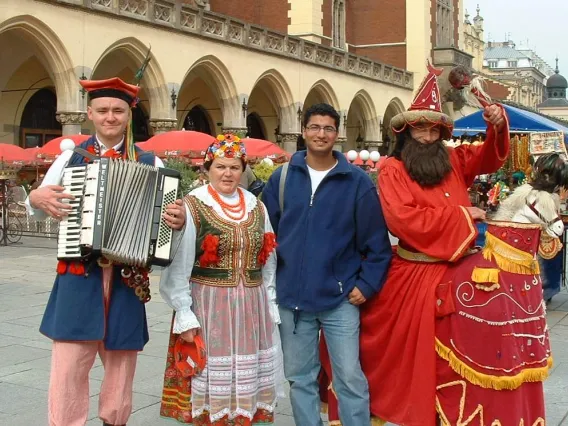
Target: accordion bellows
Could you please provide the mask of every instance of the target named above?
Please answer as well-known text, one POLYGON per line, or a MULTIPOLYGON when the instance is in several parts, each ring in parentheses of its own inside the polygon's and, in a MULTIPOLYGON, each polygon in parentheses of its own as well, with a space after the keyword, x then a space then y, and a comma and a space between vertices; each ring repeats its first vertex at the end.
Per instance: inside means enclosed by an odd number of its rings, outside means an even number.
POLYGON ((175 170, 155 167, 135 162, 109 158, 100 158, 92 163, 64 168, 62 187, 76 198, 70 202, 72 210, 67 218, 61 222, 58 240, 58 260, 76 260, 90 258, 104 257, 116 263, 132 266, 145 267, 153 265, 167 266, 173 258, 172 247, 172 231, 163 220, 162 215, 167 205, 173 203, 179 196, 180 173, 175 170))

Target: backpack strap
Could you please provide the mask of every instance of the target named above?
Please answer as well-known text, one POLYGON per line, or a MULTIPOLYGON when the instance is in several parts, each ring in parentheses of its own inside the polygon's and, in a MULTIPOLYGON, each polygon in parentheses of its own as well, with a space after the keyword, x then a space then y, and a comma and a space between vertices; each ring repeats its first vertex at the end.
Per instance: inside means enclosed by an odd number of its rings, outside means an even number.
POLYGON ((279 182, 279 200, 280 210, 281 214, 282 214, 284 206, 284 197, 285 183, 287 175, 289 163, 284 163, 282 167, 282 169, 279 182))

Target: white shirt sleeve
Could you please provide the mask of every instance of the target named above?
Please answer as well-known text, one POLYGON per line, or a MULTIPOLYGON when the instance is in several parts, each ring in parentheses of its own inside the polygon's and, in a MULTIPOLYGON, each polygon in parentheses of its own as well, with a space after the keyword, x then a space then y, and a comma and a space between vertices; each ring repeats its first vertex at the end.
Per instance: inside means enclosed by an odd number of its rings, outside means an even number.
MULTIPOLYGON (((57 157, 47 172, 39 188, 51 185, 60 185, 62 180, 64 170, 67 166, 73 154, 73 151, 67 150, 57 157)), ((33 216, 36 220, 41 221, 46 219, 47 214, 40 209, 33 209, 28 196, 25 202, 27 210, 30 216, 33 216)))
POLYGON ((180 245, 171 264, 162 270, 159 287, 161 296, 171 308, 175 310, 175 316, 173 328, 173 333, 178 334, 191 329, 201 327, 195 315, 191 309, 192 303, 190 278, 192 270, 192 266, 195 260, 196 229, 191 215, 187 206, 185 206, 186 212, 186 224, 180 245))
POLYGON ((163 162, 159 157, 155 156, 155 167, 162 168, 166 167, 165 166, 163 162))
MULTIPOLYGON (((280 324, 280 319, 276 294, 276 277, 277 259, 276 250, 274 249, 267 260, 266 264, 262 268, 262 272, 263 284, 266 286, 269 303, 270 315, 275 324, 280 324)), ((265 233, 274 233, 273 229, 271 225, 267 210, 264 204, 260 203, 265 213, 265 233)))

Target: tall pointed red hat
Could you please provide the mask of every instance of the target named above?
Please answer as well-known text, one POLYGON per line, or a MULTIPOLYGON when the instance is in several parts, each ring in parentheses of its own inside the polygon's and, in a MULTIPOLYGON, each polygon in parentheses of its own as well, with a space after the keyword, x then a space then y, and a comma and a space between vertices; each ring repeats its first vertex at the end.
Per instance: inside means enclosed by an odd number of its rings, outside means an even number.
POLYGON ((428 62, 427 68, 428 73, 421 84, 415 97, 408 111, 396 115, 391 121, 391 126, 394 132, 401 133, 409 127, 422 126, 439 126, 441 137, 445 139, 450 139, 453 131, 453 120, 447 115, 442 112, 440 91, 438 85, 437 77, 441 75, 443 71, 435 68, 428 62))

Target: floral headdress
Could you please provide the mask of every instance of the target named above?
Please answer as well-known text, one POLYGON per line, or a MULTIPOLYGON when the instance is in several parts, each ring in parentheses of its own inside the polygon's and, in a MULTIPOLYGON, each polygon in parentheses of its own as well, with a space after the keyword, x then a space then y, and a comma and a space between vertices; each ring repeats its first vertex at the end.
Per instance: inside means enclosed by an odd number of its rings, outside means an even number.
POLYGON ((217 136, 216 141, 209 146, 205 155, 205 161, 212 161, 216 158, 234 158, 246 160, 246 150, 244 144, 239 137, 233 134, 228 133, 226 134, 217 136))

